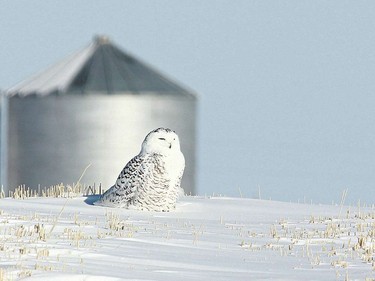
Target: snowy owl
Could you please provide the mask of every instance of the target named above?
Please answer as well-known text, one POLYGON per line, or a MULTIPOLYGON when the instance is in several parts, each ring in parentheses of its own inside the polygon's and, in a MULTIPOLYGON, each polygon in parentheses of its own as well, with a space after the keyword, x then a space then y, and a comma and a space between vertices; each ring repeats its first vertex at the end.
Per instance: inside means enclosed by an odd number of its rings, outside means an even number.
POLYGON ((182 190, 180 185, 185 166, 185 160, 180 148, 179 138, 175 132, 169 129, 159 128, 150 132, 145 138, 142 144, 140 153, 128 162, 118 177, 116 183, 101 196, 94 204, 103 206, 133 208, 152 211, 168 211, 175 209, 177 199, 182 190))

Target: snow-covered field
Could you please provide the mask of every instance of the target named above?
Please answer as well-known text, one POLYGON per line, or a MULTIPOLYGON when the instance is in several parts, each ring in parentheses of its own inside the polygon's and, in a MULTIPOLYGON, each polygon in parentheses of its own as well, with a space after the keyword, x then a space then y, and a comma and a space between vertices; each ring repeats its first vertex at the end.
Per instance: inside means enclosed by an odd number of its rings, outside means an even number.
POLYGON ((372 208, 308 205, 248 199, 217 197, 208 198, 196 197, 186 197, 181 200, 175 212, 167 213, 140 212, 135 210, 115 209, 94 206, 90 204, 95 198, 90 197, 72 198, 37 198, 18 200, 8 198, 0 200, 0 280, 211 280, 374 280, 375 222, 375 212, 372 208))

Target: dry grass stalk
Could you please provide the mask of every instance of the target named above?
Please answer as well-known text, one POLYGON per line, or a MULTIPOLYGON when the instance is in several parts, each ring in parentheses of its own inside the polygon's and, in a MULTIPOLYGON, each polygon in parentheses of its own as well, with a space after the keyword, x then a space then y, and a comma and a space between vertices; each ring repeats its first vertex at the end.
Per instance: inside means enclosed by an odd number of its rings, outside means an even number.
POLYGON ((0 281, 6 281, 7 280, 6 275, 6 273, 4 269, 0 268, 0 281))

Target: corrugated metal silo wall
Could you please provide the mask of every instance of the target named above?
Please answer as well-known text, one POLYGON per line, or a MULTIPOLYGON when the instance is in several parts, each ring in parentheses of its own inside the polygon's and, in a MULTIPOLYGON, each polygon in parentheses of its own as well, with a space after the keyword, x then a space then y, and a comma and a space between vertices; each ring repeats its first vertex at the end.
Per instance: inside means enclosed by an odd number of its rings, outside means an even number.
POLYGON ((71 184, 77 181, 86 166, 92 164, 85 174, 81 182, 88 184, 99 183, 106 189, 113 185, 124 165, 133 157, 139 153, 142 141, 148 132, 158 127, 168 127, 176 131, 180 137, 181 147, 186 159, 186 168, 182 184, 187 194, 195 194, 195 134, 196 102, 193 98, 153 95, 95 95, 83 96, 65 95, 66 96, 30 97, 12 97, 9 101, 8 170, 8 188, 11 190, 22 184, 35 189, 39 186, 44 187, 60 183, 71 184))

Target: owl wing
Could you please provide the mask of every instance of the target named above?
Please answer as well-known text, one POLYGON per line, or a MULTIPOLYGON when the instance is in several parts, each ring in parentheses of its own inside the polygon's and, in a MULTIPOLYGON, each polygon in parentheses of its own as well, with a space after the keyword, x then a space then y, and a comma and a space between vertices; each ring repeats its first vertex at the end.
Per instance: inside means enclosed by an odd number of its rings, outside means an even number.
POLYGON ((182 164, 180 172, 178 178, 176 182, 175 188, 177 192, 177 196, 180 197, 184 196, 185 194, 184 190, 181 186, 181 182, 183 175, 185 167, 185 160, 183 156, 182 158, 182 164))
POLYGON ((117 179, 115 184, 111 188, 107 190, 95 204, 96 205, 124 207, 128 206, 134 198, 139 187, 142 181, 143 174, 143 166, 144 156, 140 155, 137 155, 128 162, 119 175, 117 179))

